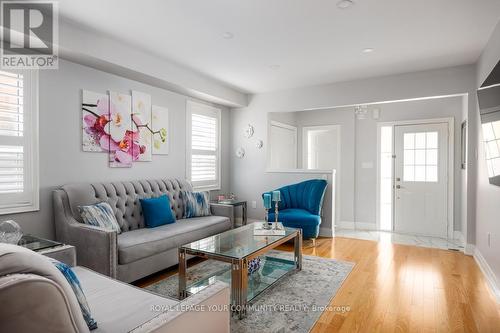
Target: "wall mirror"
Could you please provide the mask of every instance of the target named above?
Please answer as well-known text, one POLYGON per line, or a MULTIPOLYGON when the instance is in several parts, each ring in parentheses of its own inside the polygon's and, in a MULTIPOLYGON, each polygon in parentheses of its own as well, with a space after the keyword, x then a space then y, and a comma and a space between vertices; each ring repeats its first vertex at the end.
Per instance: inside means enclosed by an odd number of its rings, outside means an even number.
POLYGON ((483 138, 489 179, 490 184, 500 186, 500 61, 490 74, 478 91, 478 100, 479 104, 483 138))
POLYGON ((340 137, 341 126, 337 124, 329 124, 319 121, 315 122, 311 122, 308 112, 274 112, 268 113, 268 141, 267 168, 274 171, 299 169, 316 170, 327 170, 338 169, 340 161, 340 137))

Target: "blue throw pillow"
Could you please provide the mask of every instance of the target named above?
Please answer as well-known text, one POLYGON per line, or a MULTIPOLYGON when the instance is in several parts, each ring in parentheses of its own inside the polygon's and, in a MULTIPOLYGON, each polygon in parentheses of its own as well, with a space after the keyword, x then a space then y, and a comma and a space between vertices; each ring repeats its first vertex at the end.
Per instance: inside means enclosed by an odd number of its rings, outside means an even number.
POLYGON ((92 316, 89 306, 82 288, 78 279, 76 275, 71 268, 67 265, 52 258, 48 258, 54 265, 63 275, 66 279, 71 287, 79 303, 81 311, 89 329, 92 330, 98 328, 97 323, 92 316))
POLYGON ((140 199, 146 227, 153 228, 159 226, 176 222, 175 217, 171 209, 169 199, 167 195, 163 195, 156 198, 140 199))
POLYGON ((84 223, 90 225, 100 227, 108 230, 112 230, 117 231, 118 234, 121 233, 121 229, 117 221, 113 211, 110 205, 106 202, 102 202, 97 204, 84 206, 78 206, 78 210, 84 223))
POLYGON ((184 217, 187 218, 207 216, 211 215, 209 201, 209 192, 196 192, 180 191, 180 197, 183 203, 184 209, 184 217))

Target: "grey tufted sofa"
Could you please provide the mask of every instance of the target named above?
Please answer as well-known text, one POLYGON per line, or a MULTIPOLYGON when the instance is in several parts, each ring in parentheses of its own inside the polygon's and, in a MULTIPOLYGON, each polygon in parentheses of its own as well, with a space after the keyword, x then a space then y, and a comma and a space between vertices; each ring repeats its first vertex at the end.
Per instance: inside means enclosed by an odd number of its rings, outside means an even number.
POLYGON ((177 249, 181 245, 219 233, 232 228, 232 212, 230 208, 211 204, 212 216, 184 219, 182 203, 179 199, 180 191, 193 189, 188 182, 175 179, 165 179, 163 180, 145 180, 121 182, 71 184, 65 185, 53 192, 53 201, 57 240, 76 246, 78 265, 84 266, 103 274, 127 282, 131 282, 174 265, 178 263, 177 249), (139 199, 159 196, 165 194, 169 196, 172 210, 178 222, 154 228, 145 228, 139 199), (105 201, 111 205, 122 231, 122 234, 83 224, 77 209, 78 206, 98 203, 105 201))

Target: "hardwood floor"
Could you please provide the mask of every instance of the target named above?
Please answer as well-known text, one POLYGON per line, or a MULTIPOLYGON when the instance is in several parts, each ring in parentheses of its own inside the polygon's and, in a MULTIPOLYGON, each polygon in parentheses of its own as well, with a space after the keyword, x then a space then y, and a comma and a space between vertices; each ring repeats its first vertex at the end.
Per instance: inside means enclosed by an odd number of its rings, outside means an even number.
MULTIPOLYGON (((327 238, 317 239, 315 248, 306 243, 303 251, 305 255, 312 255, 354 262, 356 265, 330 304, 337 307, 349 307, 350 311, 344 313, 327 311, 322 314, 312 330, 313 333, 326 332, 454 332, 500 332, 500 306, 495 302, 486 285, 485 279, 473 258, 460 252, 337 237, 333 239, 327 238)), ((175 269, 141 280, 137 285, 144 286, 175 273, 175 269)), ((292 251, 292 245, 285 244, 278 249, 292 251)))

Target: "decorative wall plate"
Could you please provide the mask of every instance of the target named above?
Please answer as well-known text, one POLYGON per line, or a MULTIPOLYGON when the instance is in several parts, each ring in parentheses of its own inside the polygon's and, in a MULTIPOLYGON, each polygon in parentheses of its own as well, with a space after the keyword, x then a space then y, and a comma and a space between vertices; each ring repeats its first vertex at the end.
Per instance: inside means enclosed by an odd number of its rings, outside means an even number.
POLYGON ((253 136, 254 132, 254 127, 250 124, 249 123, 245 130, 244 135, 247 138, 251 138, 253 136))
POLYGON ((263 141, 259 139, 258 141, 257 139, 255 146, 257 147, 255 148, 261 149, 263 146, 263 141))
POLYGON ((236 157, 240 158, 240 159, 244 157, 245 155, 245 151, 243 147, 239 147, 239 149, 238 147, 235 153, 236 157))

